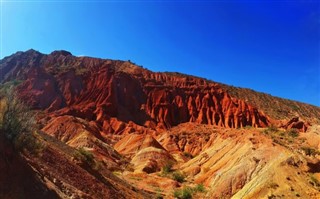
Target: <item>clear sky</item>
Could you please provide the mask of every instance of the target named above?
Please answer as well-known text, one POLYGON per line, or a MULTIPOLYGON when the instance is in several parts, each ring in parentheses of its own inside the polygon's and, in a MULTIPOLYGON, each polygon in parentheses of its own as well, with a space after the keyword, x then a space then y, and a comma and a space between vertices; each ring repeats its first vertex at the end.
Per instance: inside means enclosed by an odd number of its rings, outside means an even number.
POLYGON ((17 51, 24 51, 32 48, 43 53, 49 53, 54 50, 62 49, 67 50, 76 55, 85 55, 95 57, 126 60, 130 60, 153 71, 168 71, 185 73, 203 77, 216 81, 236 86, 249 88, 274 95, 320 106, 320 3, 316 1, 290 0, 274 1, 267 3, 262 3, 258 1, 165 1, 44 1, 7 1, 1 0, 1 58, 17 51))

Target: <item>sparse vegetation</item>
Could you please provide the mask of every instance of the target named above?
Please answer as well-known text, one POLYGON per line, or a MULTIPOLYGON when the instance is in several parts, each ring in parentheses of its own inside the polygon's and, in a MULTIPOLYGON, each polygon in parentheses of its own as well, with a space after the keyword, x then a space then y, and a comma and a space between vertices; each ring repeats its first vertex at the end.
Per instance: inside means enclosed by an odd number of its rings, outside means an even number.
POLYGON ((182 199, 191 199, 192 197, 192 189, 189 187, 184 187, 183 189, 175 190, 173 195, 174 195, 175 198, 182 199))
POLYGON ((205 192, 206 191, 204 185, 203 184, 200 184, 196 185, 197 186, 193 189, 197 192, 205 192))
POLYGON ((302 103, 297 102, 290 100, 272 96, 269 94, 253 91, 255 90, 249 89, 236 87, 223 84, 219 84, 233 97, 238 98, 244 100, 249 100, 251 104, 261 110, 265 113, 272 118, 277 119, 290 119, 294 117, 298 114, 306 118, 312 119, 315 121, 319 122, 320 115, 319 112, 319 108, 314 106, 302 103), (314 120, 313 118, 318 118, 314 120))
POLYGON ((276 126, 272 125, 270 126, 265 129, 264 129, 263 133, 267 135, 268 135, 278 132, 279 130, 276 126))
POLYGON ((199 184, 193 188, 191 187, 186 186, 181 189, 177 190, 175 190, 173 195, 174 195, 175 198, 184 199, 191 199, 194 194, 198 192, 204 193, 205 192, 205 188, 203 184, 199 184))
POLYGON ((156 188, 155 190, 156 194, 155 198, 158 199, 163 199, 163 197, 161 193, 164 191, 159 188, 156 188))
POLYGON ((0 112, 1 116, 0 121, 0 130, 5 136, 8 140, 14 141, 21 135, 32 134, 36 129, 36 123, 32 111, 24 104, 20 101, 16 94, 11 86, 11 88, 5 90, 1 95, 1 103, 0 112))
POLYGON ((172 170, 173 163, 170 161, 171 162, 167 162, 162 168, 162 174, 166 175, 167 174, 173 171, 172 170))
POLYGON ((91 166, 93 166, 94 161, 94 157, 92 153, 83 148, 79 148, 75 154, 74 157, 79 160, 83 163, 87 163, 91 166))
POLYGON ((293 128, 288 130, 278 129, 278 128, 274 126, 270 126, 262 131, 262 133, 271 138, 273 142, 273 145, 277 144, 287 148, 290 150, 294 150, 294 147, 295 149, 297 145, 301 145, 305 140, 305 139, 299 137, 299 132, 298 130, 293 128))
POLYGON ((294 129, 289 129, 287 132, 287 134, 291 137, 295 138, 299 136, 299 131, 298 130, 293 128, 294 129))
POLYGON ((181 183, 185 181, 185 175, 178 171, 176 173, 175 171, 172 175, 172 179, 176 181, 181 183))
POLYGON ((268 130, 272 132, 277 132, 278 130, 278 128, 276 126, 272 125, 268 127, 268 130))
POLYGON ((34 117, 34 113, 19 99, 14 89, 14 85, 19 84, 19 81, 13 81, 13 83, 10 83, 10 86, 2 86, 0 94, 0 133, 4 135, 7 139, 13 143, 16 149, 21 150, 25 149, 32 153, 36 153, 40 152, 43 147, 39 141, 37 141, 34 134, 35 134, 38 128, 34 117))

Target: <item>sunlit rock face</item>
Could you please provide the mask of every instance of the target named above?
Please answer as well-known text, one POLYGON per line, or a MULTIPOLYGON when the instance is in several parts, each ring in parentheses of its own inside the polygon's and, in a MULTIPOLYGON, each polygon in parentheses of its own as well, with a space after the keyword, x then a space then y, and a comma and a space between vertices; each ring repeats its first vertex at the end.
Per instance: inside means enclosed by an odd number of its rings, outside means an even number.
POLYGON ((2 81, 9 81, 15 79, 25 80, 18 87, 20 97, 35 109, 43 109, 55 115, 71 115, 99 123, 107 130, 110 126, 109 118, 116 118, 127 125, 130 120, 135 124, 153 129, 165 129, 186 122, 193 122, 231 128, 236 128, 248 126, 264 127, 270 124, 268 117, 258 110, 241 100, 232 98, 216 83, 207 81, 200 78, 173 73, 155 73, 135 65, 130 62, 107 60, 85 57, 76 57, 65 51, 55 51, 48 55, 45 55, 33 50, 22 53, 18 53, 3 60, 0 67, 9 71, 2 77, 2 81))

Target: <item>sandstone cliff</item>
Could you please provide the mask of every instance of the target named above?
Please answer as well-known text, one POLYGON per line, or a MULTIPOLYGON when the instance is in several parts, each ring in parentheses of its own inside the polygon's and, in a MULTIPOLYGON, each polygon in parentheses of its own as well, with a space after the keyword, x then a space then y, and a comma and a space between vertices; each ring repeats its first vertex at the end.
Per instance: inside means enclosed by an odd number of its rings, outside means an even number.
POLYGON ((1 81, 23 80, 18 89, 21 98, 34 108, 45 110, 54 116, 63 115, 70 115, 97 122, 106 131, 115 132, 115 129, 110 128, 109 118, 116 118, 127 125, 130 120, 140 126, 144 126, 153 129, 163 129, 172 127, 185 122, 193 122, 231 128, 236 128, 248 126, 263 127, 270 125, 270 119, 261 111, 242 100, 233 98, 216 83, 206 81, 200 78, 163 73, 155 73, 137 66, 129 62, 98 59, 86 57, 76 57, 65 51, 55 51, 48 55, 45 55, 33 50, 25 52, 20 52, 1 61, 2 76, 1 81))

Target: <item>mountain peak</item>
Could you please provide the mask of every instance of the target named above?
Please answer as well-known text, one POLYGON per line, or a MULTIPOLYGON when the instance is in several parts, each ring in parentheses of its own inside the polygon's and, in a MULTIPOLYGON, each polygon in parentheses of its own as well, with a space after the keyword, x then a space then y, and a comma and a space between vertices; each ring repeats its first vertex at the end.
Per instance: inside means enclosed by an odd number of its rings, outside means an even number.
POLYGON ((52 54, 49 55, 56 56, 61 56, 59 55, 66 56, 72 56, 72 53, 69 52, 65 50, 56 50, 50 53, 52 54))
POLYGON ((36 50, 31 48, 31 49, 28 50, 24 52, 20 52, 22 53, 35 55, 36 54, 43 54, 41 53, 40 52, 36 50))

